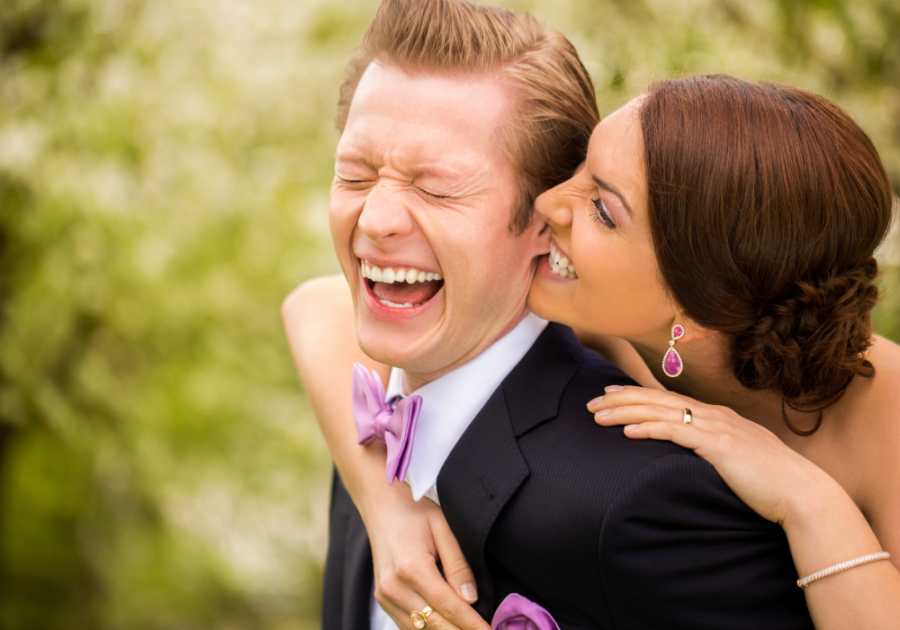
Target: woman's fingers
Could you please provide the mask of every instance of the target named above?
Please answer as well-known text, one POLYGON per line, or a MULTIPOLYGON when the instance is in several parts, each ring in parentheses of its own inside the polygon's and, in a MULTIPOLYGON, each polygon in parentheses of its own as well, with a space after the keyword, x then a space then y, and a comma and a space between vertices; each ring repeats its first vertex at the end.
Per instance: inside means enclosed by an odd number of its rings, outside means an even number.
POLYGON ((423 578, 421 575, 416 578, 420 584, 413 596, 404 600, 410 602, 418 602, 403 606, 394 601, 395 609, 399 611, 396 615, 391 615, 396 619, 406 619, 406 625, 397 624, 406 628, 409 624, 409 614, 415 610, 421 611, 429 604, 434 611, 428 618, 427 623, 428 628, 455 630, 489 630, 489 626, 474 609, 459 597, 456 593, 439 575, 436 579, 423 578), (419 606, 412 609, 412 605, 419 606))
POLYGON ((625 435, 632 439, 645 439, 666 440, 695 451, 700 448, 705 437, 703 433, 692 426, 667 422, 647 422, 640 424, 634 424, 625 426, 625 435))
POLYGON ((609 407, 599 410, 595 415, 595 421, 599 424, 607 426, 616 425, 640 424, 650 422, 673 423, 684 423, 684 408, 658 405, 632 405, 620 407, 609 407))
MULTIPOLYGON (((393 620, 401 630, 414 629, 409 615, 413 611, 417 611, 421 612, 425 610, 426 604, 423 603, 410 605, 408 612, 404 607, 389 603, 378 603, 393 620)), ((465 630, 445 620, 436 610, 429 614, 426 620, 426 628, 429 630, 465 630)))
POLYGON ((607 387, 603 395, 588 402, 587 407, 593 414, 601 410, 613 406, 644 405, 652 405, 682 407, 687 406, 686 402, 690 401, 696 405, 697 401, 673 392, 634 386, 621 386, 616 385, 607 387))
MULTIPOLYGON (((428 605, 423 597, 416 592, 398 582, 396 586, 386 585, 381 589, 376 589, 375 596, 376 601, 386 614, 391 617, 400 629, 407 629, 414 628, 411 622, 410 616, 413 611, 423 612, 428 605)), ((464 630, 448 622, 435 611, 427 616, 427 628, 442 630, 464 630)))
POLYGON ((428 627, 432 628, 440 626, 453 630, 457 628, 461 630, 489 630, 489 626, 471 606, 461 598, 453 588, 448 584, 432 562, 411 563, 407 562, 397 566, 395 579, 381 585, 379 602, 383 600, 401 611, 407 618, 412 611, 423 609, 427 602, 438 614, 438 620, 432 625, 433 615, 429 617, 428 627), (417 609, 410 606, 422 606, 417 609))
POLYGON ((433 536, 438 556, 447 582, 467 603, 472 604, 478 599, 474 575, 455 537, 441 513, 440 518, 435 518, 432 527, 433 536))
MULTIPOLYGON (((440 617, 442 622, 448 623, 447 628, 459 628, 463 630, 487 630, 491 628, 472 607, 458 595, 456 591, 438 574, 437 578, 430 577, 420 580, 419 592, 440 617)), ((432 627, 430 616, 428 626, 432 627)))
POLYGON ((459 594, 475 590, 464 585, 474 584, 471 570, 439 507, 427 498, 415 503, 410 495, 404 494, 405 499, 394 505, 381 505, 367 512, 366 526, 372 546, 375 581, 375 598, 383 610, 402 628, 411 628, 409 616, 412 611, 422 611, 429 604, 434 611, 428 616, 427 627, 432 630, 490 630, 488 626, 478 614, 459 594), (450 584, 445 579, 438 567, 438 561, 442 565, 450 584))

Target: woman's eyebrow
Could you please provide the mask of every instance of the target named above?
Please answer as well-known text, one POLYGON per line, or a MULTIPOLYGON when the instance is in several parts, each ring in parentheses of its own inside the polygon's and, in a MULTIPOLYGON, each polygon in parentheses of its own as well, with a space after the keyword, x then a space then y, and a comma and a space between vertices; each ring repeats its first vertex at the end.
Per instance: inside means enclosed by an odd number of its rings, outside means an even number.
POLYGON ((615 195, 619 198, 629 215, 633 218, 633 213, 625 197, 611 184, 599 178, 595 175, 592 175, 593 181, 601 188, 615 195))

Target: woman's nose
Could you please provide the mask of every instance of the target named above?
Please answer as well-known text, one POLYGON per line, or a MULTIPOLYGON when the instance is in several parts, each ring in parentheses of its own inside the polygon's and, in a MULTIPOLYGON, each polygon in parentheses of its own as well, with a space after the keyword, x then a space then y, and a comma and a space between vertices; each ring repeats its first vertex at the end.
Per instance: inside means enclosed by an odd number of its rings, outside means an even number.
POLYGON ((535 201, 535 211, 552 227, 567 227, 571 225, 572 221, 572 211, 569 197, 564 194, 568 181, 546 191, 537 197, 535 201))

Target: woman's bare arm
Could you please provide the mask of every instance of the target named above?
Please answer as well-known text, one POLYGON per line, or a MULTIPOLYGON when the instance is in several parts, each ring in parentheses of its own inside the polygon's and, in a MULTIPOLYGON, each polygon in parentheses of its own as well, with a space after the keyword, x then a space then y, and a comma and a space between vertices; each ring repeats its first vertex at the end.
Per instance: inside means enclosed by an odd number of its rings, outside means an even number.
POLYGON ((429 500, 415 501, 407 484, 398 482, 388 486, 385 477, 385 448, 377 441, 364 446, 358 444, 351 403, 352 366, 355 361, 377 371, 386 383, 390 368, 373 361, 362 352, 356 341, 354 312, 350 293, 343 276, 329 276, 304 282, 283 302, 282 315, 289 343, 309 398, 342 480, 364 521, 372 546, 375 571, 375 596, 387 613, 403 628, 407 625, 409 611, 423 609, 428 602, 436 611, 428 622, 447 630, 487 630, 487 625, 468 603, 477 599, 472 573, 439 507, 429 500), (446 582, 438 569, 437 560, 441 560, 446 582))
POLYGON ((286 298, 282 306, 282 316, 291 350, 309 398, 340 475, 358 509, 363 510, 361 502, 386 487, 384 476, 384 447, 380 444, 364 447, 358 444, 351 406, 351 371, 353 363, 358 362, 379 373, 385 383, 390 372, 388 367, 373 361, 363 353, 356 342, 354 314, 349 290, 342 276, 330 276, 311 280, 299 286, 286 298))

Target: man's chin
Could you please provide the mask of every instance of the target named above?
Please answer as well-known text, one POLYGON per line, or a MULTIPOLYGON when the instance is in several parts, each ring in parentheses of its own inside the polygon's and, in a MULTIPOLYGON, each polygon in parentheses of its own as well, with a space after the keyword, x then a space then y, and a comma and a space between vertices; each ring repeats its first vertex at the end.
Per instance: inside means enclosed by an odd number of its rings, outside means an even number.
POLYGON ((380 363, 404 369, 414 369, 432 354, 434 343, 434 331, 417 325, 418 322, 409 322, 405 324, 387 322, 372 317, 368 314, 361 314, 357 320, 357 336, 360 347, 367 356, 380 363))
POLYGON ((360 340, 360 346, 364 353, 373 360, 377 362, 385 365, 415 372, 418 365, 422 364, 422 357, 408 348, 396 347, 385 343, 383 339, 373 343, 366 343, 360 340))

